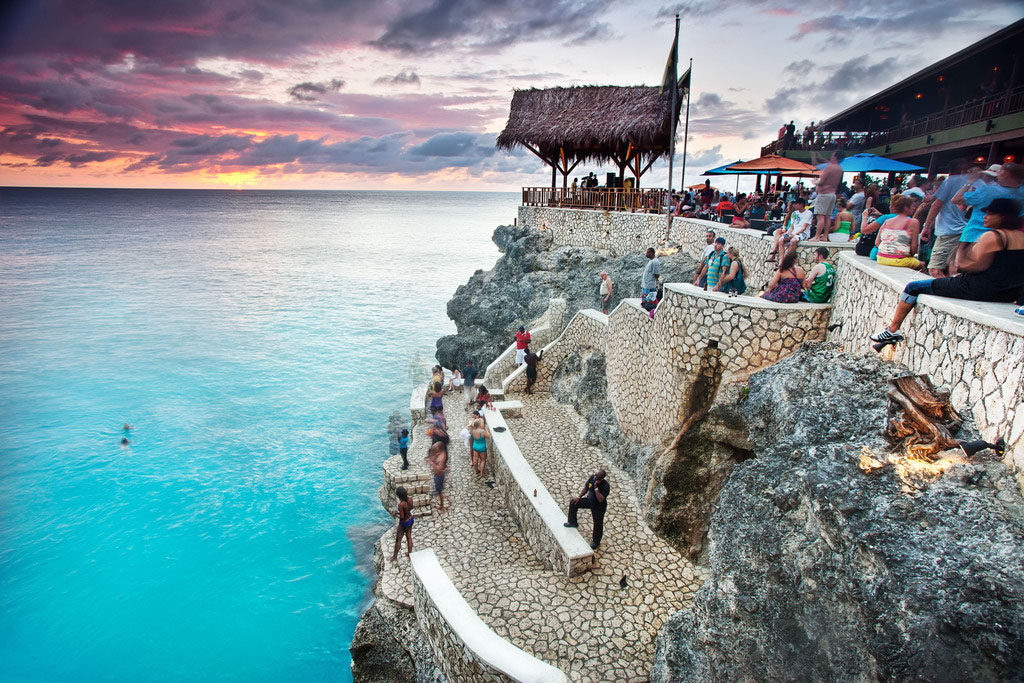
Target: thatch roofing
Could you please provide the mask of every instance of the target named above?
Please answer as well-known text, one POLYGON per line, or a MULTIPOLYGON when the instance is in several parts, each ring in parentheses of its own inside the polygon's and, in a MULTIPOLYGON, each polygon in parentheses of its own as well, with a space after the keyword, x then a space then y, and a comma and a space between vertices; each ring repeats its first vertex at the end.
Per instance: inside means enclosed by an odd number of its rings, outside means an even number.
MULTIPOLYGON (((567 158, 606 160, 614 155, 621 157, 630 143, 643 154, 659 155, 668 150, 670 141, 670 125, 671 91, 659 93, 659 86, 575 86, 544 89, 517 90, 513 95, 508 123, 497 139, 497 148, 509 150, 519 145, 532 147, 546 156, 557 158, 562 148, 567 158)), ((677 114, 683 98, 681 92, 677 97, 677 114)))

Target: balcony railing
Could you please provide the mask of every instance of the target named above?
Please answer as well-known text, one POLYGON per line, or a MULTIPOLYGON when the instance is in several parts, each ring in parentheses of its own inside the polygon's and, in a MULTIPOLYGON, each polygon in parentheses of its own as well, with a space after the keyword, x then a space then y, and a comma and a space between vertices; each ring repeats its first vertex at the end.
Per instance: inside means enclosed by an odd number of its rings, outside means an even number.
POLYGON ((810 144, 797 140, 788 143, 785 139, 776 140, 761 148, 762 156, 787 149, 806 150, 830 150, 841 149, 858 151, 927 135, 1019 112, 1024 110, 1024 85, 988 98, 974 100, 942 112, 903 123, 887 130, 875 133, 854 133, 849 135, 831 132, 826 134, 818 133, 810 144))
POLYGON ((637 212, 649 212, 658 213, 666 197, 667 190, 658 188, 631 189, 611 188, 578 188, 524 187, 522 193, 522 204, 528 206, 591 209, 610 211, 637 212))

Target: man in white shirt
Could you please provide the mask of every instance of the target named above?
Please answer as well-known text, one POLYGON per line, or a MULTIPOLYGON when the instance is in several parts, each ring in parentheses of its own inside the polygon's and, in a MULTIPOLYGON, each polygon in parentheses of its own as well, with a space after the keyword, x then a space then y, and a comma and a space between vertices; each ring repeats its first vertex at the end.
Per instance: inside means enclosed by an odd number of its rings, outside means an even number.
POLYGON ((802 198, 797 198, 793 203, 794 207, 790 215, 787 229, 780 228, 776 230, 772 249, 767 258, 767 262, 781 261, 784 248, 793 249, 799 241, 808 239, 811 235, 814 217, 811 211, 806 208, 806 201, 802 198))

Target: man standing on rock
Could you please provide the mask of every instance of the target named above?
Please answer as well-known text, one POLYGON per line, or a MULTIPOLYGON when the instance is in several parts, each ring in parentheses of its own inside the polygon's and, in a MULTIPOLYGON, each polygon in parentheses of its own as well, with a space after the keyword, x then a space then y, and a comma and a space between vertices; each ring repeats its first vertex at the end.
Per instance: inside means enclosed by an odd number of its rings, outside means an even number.
POLYGON ((653 246, 647 249, 646 255, 649 260, 643 271, 641 282, 641 296, 642 304, 648 304, 652 307, 654 306, 657 298, 657 293, 658 283, 660 276, 660 262, 657 258, 653 246))
POLYGON ((525 326, 520 325, 515 336, 516 344, 516 351, 515 362, 517 366, 523 364, 526 351, 526 349, 531 340, 531 336, 529 332, 525 330, 525 326))
POLYGON ((475 383, 478 373, 477 369, 475 368, 472 360, 468 360, 462 372, 464 381, 464 391, 467 401, 467 405, 471 405, 475 398, 476 392, 475 383))
POLYGON ((564 526, 572 528, 578 527, 577 513, 579 508, 591 508, 594 523, 591 549, 598 549, 603 535, 603 521, 607 506, 607 497, 610 492, 610 486, 606 478, 606 473, 602 468, 589 478, 585 486, 578 497, 571 499, 569 506, 568 519, 564 526))
POLYGON ((601 282, 599 292, 599 296, 601 301, 602 313, 607 314, 611 295, 613 290, 613 283, 606 271, 601 271, 600 276, 601 282))

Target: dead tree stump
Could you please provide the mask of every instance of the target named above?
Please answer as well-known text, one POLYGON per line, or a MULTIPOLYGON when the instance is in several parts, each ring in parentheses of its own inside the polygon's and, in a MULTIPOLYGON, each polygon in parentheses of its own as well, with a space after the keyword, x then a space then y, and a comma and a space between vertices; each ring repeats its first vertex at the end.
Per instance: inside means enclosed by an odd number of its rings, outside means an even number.
POLYGON ((902 447, 908 456, 932 462, 938 452, 957 447, 960 441, 953 437, 959 432, 963 420, 950 403, 948 392, 937 390, 926 375, 912 375, 890 379, 887 394, 889 400, 887 424, 882 434, 896 444, 902 447))

